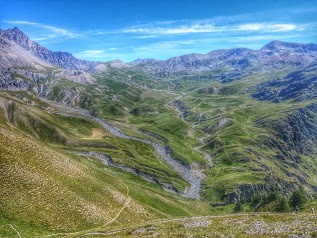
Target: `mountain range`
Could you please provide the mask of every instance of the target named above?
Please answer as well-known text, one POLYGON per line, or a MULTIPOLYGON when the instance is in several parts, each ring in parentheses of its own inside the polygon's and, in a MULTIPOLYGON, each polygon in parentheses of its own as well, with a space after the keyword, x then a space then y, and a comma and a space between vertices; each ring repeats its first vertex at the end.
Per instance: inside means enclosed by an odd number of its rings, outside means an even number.
MULTIPOLYGON (((217 50, 204 54, 189 54, 164 60, 141 59, 131 62, 116 60, 108 62, 97 62, 78 59, 68 52, 54 52, 33 41, 16 27, 0 31, 0 177, 1 181, 0 224, 13 224, 21 229, 26 237, 40 237, 51 236, 64 237, 88 234, 91 228, 95 232, 105 232, 108 226, 114 229, 123 226, 133 226, 155 220, 226 213, 237 201, 248 205, 256 196, 275 192, 282 196, 287 196, 296 189, 302 188, 312 196, 317 190, 317 43, 306 44, 272 41, 258 50, 244 48, 217 50)), ((0 232, 8 237, 14 237, 14 232, 3 225, 0 232)), ((269 204, 263 211, 270 210, 269 204)))

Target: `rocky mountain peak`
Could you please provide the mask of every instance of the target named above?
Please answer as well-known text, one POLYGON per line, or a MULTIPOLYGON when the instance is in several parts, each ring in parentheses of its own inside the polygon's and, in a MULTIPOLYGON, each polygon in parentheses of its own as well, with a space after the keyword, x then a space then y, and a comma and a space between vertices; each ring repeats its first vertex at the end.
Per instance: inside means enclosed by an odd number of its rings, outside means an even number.
POLYGON ((14 28, 10 29, 7 30, 9 31, 10 30, 17 33, 18 34, 24 34, 16 25, 14 28))
POLYGON ((281 52, 285 51, 289 51, 306 53, 310 51, 317 51, 317 44, 312 44, 314 43, 308 44, 294 43, 288 42, 284 42, 275 40, 267 44, 259 50, 263 52, 268 51, 281 52))
POLYGON ((14 42, 31 53, 41 59, 49 63, 65 69, 76 70, 93 71, 95 66, 100 63, 97 62, 82 60, 75 58, 71 53, 67 52, 60 52, 62 51, 55 52, 51 51, 37 43, 33 41, 23 32, 17 27, 13 27, 15 28, 4 30, 0 29, 0 35, 10 41, 14 42))
POLYGON ((14 28, 10 29, 10 28, 6 30, 2 30, 1 28, 0 33, 3 36, 9 36, 7 37, 12 36, 25 35, 19 28, 15 26, 14 28))
POLYGON ((16 42, 19 45, 28 50, 31 48, 34 42, 30 40, 30 38, 17 27, 14 27, 14 28, 0 31, 0 35, 8 39, 9 40, 16 42))

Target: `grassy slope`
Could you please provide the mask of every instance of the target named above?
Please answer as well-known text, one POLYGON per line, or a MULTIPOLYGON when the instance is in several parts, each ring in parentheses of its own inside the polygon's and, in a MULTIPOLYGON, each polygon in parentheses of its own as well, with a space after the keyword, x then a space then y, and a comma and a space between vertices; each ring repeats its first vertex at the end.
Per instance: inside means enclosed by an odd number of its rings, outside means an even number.
MULTIPOLYGON (((222 195, 234 192, 242 184, 263 184, 268 178, 272 178, 273 182, 278 178, 290 183, 301 184, 294 176, 288 176, 285 171, 297 175, 308 174, 307 180, 312 184, 316 185, 316 180, 313 174, 316 169, 315 163, 310 163, 311 157, 303 156, 301 168, 302 172, 298 172, 296 168, 288 166, 275 158, 282 151, 263 146, 263 138, 272 138, 272 132, 266 128, 256 125, 257 120, 265 118, 271 120, 281 120, 297 108, 306 107, 310 102, 299 103, 287 102, 280 104, 257 101, 251 97, 256 85, 276 77, 283 77, 291 71, 287 69, 275 71, 250 76, 241 80, 223 84, 211 79, 205 80, 193 75, 170 80, 179 84, 179 88, 172 95, 167 91, 158 91, 146 90, 139 101, 135 103, 132 109, 138 109, 128 116, 129 120, 123 119, 118 125, 126 129, 127 133, 144 137, 136 128, 142 128, 160 135, 174 151, 175 156, 186 163, 195 162, 203 162, 202 155, 192 149, 199 144, 198 137, 203 137, 201 131, 205 131, 205 141, 207 145, 203 148, 206 152, 214 154, 216 167, 206 172, 207 177, 204 182, 204 197, 210 201, 218 201, 222 195), (177 113, 166 104, 183 93, 187 94, 181 99, 190 109, 185 118, 186 123, 176 117, 177 113), (197 90, 211 86, 221 89, 219 93, 212 95, 201 93, 197 90), (215 128, 222 118, 230 118, 229 124, 210 133, 210 128, 215 128)), ((165 79, 165 85, 170 79, 165 79)))
MULTIPOLYGON (((287 176, 285 170, 298 175, 300 174, 297 169, 286 165, 277 160, 276 156, 280 151, 272 149, 262 144, 262 139, 272 137, 271 131, 266 128, 262 128, 256 125, 256 121, 263 118, 274 120, 281 120, 295 109, 304 107, 312 102, 295 103, 293 102, 287 102, 280 104, 265 102, 260 102, 251 98, 253 87, 258 83, 257 78, 251 77, 239 81, 226 84, 210 81, 189 82, 187 81, 183 82, 184 88, 180 90, 187 92, 186 96, 180 100, 190 107, 189 114, 185 119, 197 128, 206 131, 207 138, 204 139, 207 144, 204 148, 206 151, 215 155, 214 159, 216 166, 210 170, 206 172, 207 177, 204 181, 204 194, 206 199, 213 201, 219 200, 222 195, 234 192, 239 185, 251 183, 254 184, 263 183, 264 179, 273 175, 289 182, 300 183, 296 178, 287 176), (208 94, 200 93, 198 89, 211 86, 223 89, 216 94, 208 94), (215 128, 222 118, 230 118, 230 123, 209 133, 209 128, 215 128)), ((312 175, 316 168, 315 163, 309 163, 306 156, 302 156, 303 160, 300 166, 304 172, 308 174, 307 179, 314 185, 316 185, 315 175, 312 175)), ((272 74, 260 80, 267 80, 277 75, 281 76, 282 74, 272 74)))
MULTIPOLYGON (((105 223, 119 211, 128 199, 127 186, 133 202, 130 209, 125 209, 111 226, 118 227, 154 219, 179 216, 186 216, 209 213, 210 209, 204 202, 196 202, 166 193, 160 187, 147 183, 136 176, 106 167, 96 160, 67 154, 67 149, 102 151, 112 156, 115 161, 140 169, 165 182, 169 182, 179 189, 183 190, 186 184, 171 168, 158 158, 151 147, 138 142, 115 138, 94 123, 85 120, 54 116, 37 107, 28 107, 17 100, 12 116, 16 128, 8 125, 2 112, 1 117, 1 160, 3 171, 1 180, 5 181, 1 188, 5 195, 1 207, 1 224, 13 224, 27 236, 43 232, 80 230, 100 226, 105 223), (68 141, 84 142, 72 146, 59 140, 54 140, 47 133, 59 134, 68 141), (91 142, 100 142, 111 145, 102 148, 91 142), (33 206, 27 203, 31 197, 33 206), (39 142, 36 137, 46 143, 39 142), (28 136, 22 130, 33 137, 28 136)), ((208 143, 204 148, 205 152, 216 153, 215 162, 217 166, 207 171, 203 189, 204 198, 209 202, 218 202, 222 195, 232 192, 241 184, 248 183, 261 184, 267 176, 273 174, 285 180, 297 182, 285 175, 285 165, 274 158, 277 152, 261 146, 261 136, 271 137, 269 130, 256 126, 255 121, 261 118, 279 119, 285 117, 293 108, 306 106, 304 103, 295 104, 291 103, 279 104, 260 102, 251 99, 252 87, 261 81, 269 79, 278 74, 260 75, 225 84, 214 81, 194 80, 179 80, 181 85, 174 95, 167 91, 141 90, 118 81, 102 78, 98 79, 99 90, 95 90, 96 85, 83 86, 64 80, 59 81, 56 86, 56 94, 52 93, 52 99, 58 99, 58 93, 64 88, 80 89, 83 96, 78 105, 89 109, 96 108, 99 115, 111 120, 128 134, 151 139, 159 143, 169 145, 174 152, 174 156, 185 163, 196 162, 203 162, 202 155, 192 148, 200 144, 198 138, 203 136, 202 130, 213 128, 224 117, 230 118, 231 122, 208 136, 204 141, 208 143), (191 108, 185 119, 186 123, 177 118, 177 113, 166 104, 183 92, 187 93, 181 100, 191 108), (198 89, 209 86, 213 86, 226 89, 214 95, 198 93, 198 89), (159 138, 143 133, 138 129, 144 129, 159 135, 159 138), (261 156, 250 153, 250 149, 258 152, 261 156)), ((312 156, 306 156, 300 166, 308 174, 310 183, 315 183, 315 164, 312 156)), ((179 225, 173 223, 172 227, 162 226, 158 228, 172 232, 179 225)), ((14 237, 13 231, 6 226, 1 228, 3 232, 14 237)), ((224 207, 221 212, 231 212, 231 208, 224 207)), ((46 107, 45 103, 37 101, 37 105, 46 107)), ((295 168, 288 168, 291 172, 296 173, 295 168)), ((167 80, 161 85, 168 85, 167 80)))
MULTIPOLYGON (((131 200, 118 218, 117 224, 133 224, 141 221, 178 216, 188 216, 203 213, 207 213, 211 210, 204 203, 183 198, 166 192, 158 186, 150 184, 136 176, 114 169, 105 166, 98 161, 68 154, 64 151, 65 145, 61 147, 55 144, 41 142, 34 137, 28 135, 21 131, 24 124, 18 123, 21 127, 19 129, 7 123, 7 119, 3 110, 1 109, 0 139, 1 187, 1 211, 0 225, 12 224, 26 237, 32 237, 36 234, 81 230, 101 226, 116 216, 125 203, 131 200)), ((41 120, 46 117, 47 121, 59 122, 61 126, 57 128, 65 135, 71 137, 89 137, 92 133, 88 131, 98 126, 93 123, 53 116, 39 109, 21 104, 17 100, 16 105, 35 117, 41 116, 41 120), (86 129, 81 129, 84 124, 86 129)), ((2 237, 15 237, 14 233, 6 226, 0 229, 2 237)), ((32 135, 31 130, 35 127, 30 127, 28 132, 32 135)))
MULTIPOLYGON (((80 96, 77 102, 77 106, 85 108, 89 110, 96 109, 98 115, 114 121, 117 125, 123 129, 127 128, 126 133, 140 137, 147 137, 142 133, 138 129, 145 129, 160 135, 164 137, 168 140, 168 144, 175 154, 175 157, 187 164, 194 161, 198 161, 202 162, 200 154, 192 150, 197 140, 192 131, 185 123, 178 119, 175 113, 171 108, 167 108, 165 104, 178 95, 167 94, 163 91, 146 90, 126 84, 122 78, 121 81, 110 79, 106 76, 97 79, 97 84, 87 85, 82 85, 73 83, 67 80, 60 80, 53 88, 49 97, 50 99, 60 101, 64 98, 64 94, 65 89, 78 91, 80 96), (141 111, 137 115, 133 114, 133 110, 137 110, 141 111), (95 89, 98 84, 98 90, 95 89)), ((112 75, 113 79, 117 75, 112 75)))
MULTIPOLYGON (((174 153, 174 157, 187 164, 194 162, 205 163, 202 154, 192 149, 200 144, 198 138, 203 136, 202 131, 207 131, 205 140, 207 144, 204 148, 206 152, 214 154, 216 167, 206 172, 207 177, 204 182, 204 197, 210 201, 219 201, 222 195, 234 192, 240 184, 260 184, 273 174, 277 177, 289 182, 299 183, 297 179, 286 175, 285 169, 294 174, 300 175, 296 169, 287 166, 276 159, 276 155, 280 152, 262 145, 262 138, 271 138, 271 132, 266 128, 262 128, 254 123, 258 120, 264 118, 281 120, 295 108, 304 107, 307 103, 292 103, 288 102, 280 104, 261 102, 251 98, 256 85, 276 77, 282 77, 290 73, 289 68, 250 76, 241 80, 223 84, 212 78, 213 73, 207 76, 208 80, 204 79, 205 75, 200 78, 196 75, 170 79, 163 79, 157 85, 164 88, 172 81, 177 81, 179 86, 173 93, 165 90, 136 89, 135 86, 127 85, 127 72, 110 72, 108 76, 98 79, 98 84, 104 85, 107 89, 101 96, 108 95, 108 98, 115 96, 119 101, 102 104, 96 92, 92 98, 96 98, 96 108, 108 108, 99 110, 101 116, 114 120, 114 123, 128 134, 149 139, 170 146, 174 153), (190 107, 189 114, 185 117, 186 123, 176 117, 178 113, 167 104, 183 93, 187 94, 180 100, 190 107), (230 118, 230 123, 211 134, 209 129, 215 127, 222 118, 230 118), (216 95, 200 93, 199 89, 211 86, 221 89, 216 95), (120 113, 112 112, 109 108, 115 102, 120 113), (156 137, 141 132, 140 129, 160 135, 156 137)), ((305 173, 310 174, 309 179, 315 185, 313 173, 317 167, 309 167, 304 158, 302 169, 305 173)), ((138 78, 147 85, 148 81, 145 74, 138 78)), ((131 159, 127 159, 124 163, 130 163, 131 159)), ((133 71, 128 73, 133 76, 133 71)), ((143 162, 148 163, 146 158, 143 162)), ((183 185, 177 187, 182 189, 183 185)), ((128 150, 132 150, 131 145, 128 150)), ((88 87, 96 87, 92 85, 88 87)))

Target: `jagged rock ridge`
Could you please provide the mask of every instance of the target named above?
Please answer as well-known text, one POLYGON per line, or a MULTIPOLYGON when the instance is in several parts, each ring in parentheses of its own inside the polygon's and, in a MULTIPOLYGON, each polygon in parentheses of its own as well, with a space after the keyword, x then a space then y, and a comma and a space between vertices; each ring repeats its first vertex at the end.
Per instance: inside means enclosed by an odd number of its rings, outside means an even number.
POLYGON ((14 29, 2 30, 0 28, 0 35, 9 40, 13 41, 25 49, 41 59, 54 65, 65 69, 76 70, 82 70, 87 71, 91 70, 100 63, 97 62, 82 60, 75 58, 71 53, 65 52, 53 52, 33 41, 25 34, 16 27, 12 28, 14 29))

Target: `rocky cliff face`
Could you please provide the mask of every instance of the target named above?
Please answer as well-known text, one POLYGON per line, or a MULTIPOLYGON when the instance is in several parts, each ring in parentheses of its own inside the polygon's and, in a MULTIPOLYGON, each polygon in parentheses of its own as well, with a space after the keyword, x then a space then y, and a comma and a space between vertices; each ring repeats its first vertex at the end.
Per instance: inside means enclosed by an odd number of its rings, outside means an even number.
POLYGON ((33 88, 34 86, 34 90, 37 86, 40 86, 41 84, 40 80, 45 79, 49 76, 48 75, 44 73, 38 72, 33 72, 28 70, 22 69, 5 68, 0 70, 0 90, 17 91, 26 91, 33 88))
POLYGON ((66 52, 53 52, 33 41, 25 34, 16 27, 12 28, 14 29, 2 30, 0 28, 0 36, 1 36, 9 40, 14 42, 26 50, 30 52, 44 61, 61 68, 72 70, 81 70, 89 72, 94 72, 97 65, 101 64, 100 62, 96 62, 83 60, 78 59, 70 53, 66 52))
POLYGON ((251 183, 238 184, 234 192, 230 191, 223 194, 221 199, 226 203, 233 203, 242 199, 249 201, 254 195, 262 193, 267 193, 272 191, 276 191, 281 194, 288 194, 294 189, 303 186, 310 188, 317 192, 317 187, 313 181, 316 181, 315 177, 316 171, 314 162, 307 162, 305 156, 311 157, 315 160, 314 156, 317 152, 317 103, 289 112, 288 115, 272 119, 261 119, 256 122, 256 126, 267 129, 270 133, 268 136, 259 136, 261 147, 271 151, 275 154, 274 158, 270 158, 270 162, 276 161, 281 171, 285 174, 284 178, 271 171, 273 168, 262 162, 268 159, 268 157, 248 148, 248 152, 252 153, 262 163, 261 170, 269 174, 264 179, 264 183, 253 184, 251 183))
POLYGON ((279 118, 281 119, 269 120, 263 119, 257 122, 257 124, 268 128, 272 131, 272 133, 278 140, 271 139, 266 142, 270 147, 275 148, 280 150, 282 147, 283 156, 285 159, 289 159, 295 162, 299 162, 298 157, 299 155, 308 154, 312 154, 317 153, 317 104, 311 104, 311 105, 297 110, 291 113, 287 117, 279 118))
POLYGON ((316 191, 316 186, 310 183, 308 177, 307 170, 311 170, 314 171, 314 167, 305 161, 304 156, 311 156, 317 153, 317 104, 315 103, 310 105, 293 111, 290 111, 288 115, 273 119, 262 119, 256 122, 257 126, 268 129, 272 135, 261 138, 262 145, 275 152, 275 158, 278 162, 282 171, 289 177, 294 179, 294 185, 297 184, 306 185, 316 191))
POLYGON ((317 61, 315 61, 304 69, 291 73, 284 78, 283 79, 277 78, 261 84, 257 87, 258 93, 253 95, 256 99, 276 102, 288 100, 301 101, 309 99, 313 99, 317 98, 317 61))
MULTIPOLYGON (((84 61, 78 60, 68 53, 57 52, 52 52, 32 41, 22 32, 17 28, 5 30, 6 31, 0 29, 0 90, 19 91, 31 91, 38 96, 42 96, 45 95, 45 91, 57 80, 64 78, 77 83, 85 84, 94 82, 95 80, 91 75, 83 70, 60 69, 56 66, 62 66, 66 68, 73 68, 68 66, 76 63, 76 68, 84 68, 87 66, 84 61)), ((89 62, 92 66, 95 62, 89 62)))

